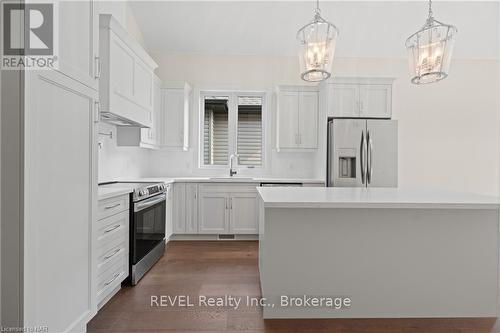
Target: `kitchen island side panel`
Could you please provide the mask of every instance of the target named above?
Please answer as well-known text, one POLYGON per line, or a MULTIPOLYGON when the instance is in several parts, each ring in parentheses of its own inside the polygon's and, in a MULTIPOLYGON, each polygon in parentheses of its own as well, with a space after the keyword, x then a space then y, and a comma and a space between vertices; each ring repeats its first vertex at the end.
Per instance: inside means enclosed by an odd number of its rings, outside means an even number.
POLYGON ((497 317, 498 275, 498 209, 370 209, 312 208, 308 209, 278 208, 265 208, 260 239, 260 276, 263 295, 272 306, 264 307, 264 318, 377 318, 432 317, 497 317), (351 307, 338 310, 327 307, 282 307, 279 300, 282 295, 289 296, 348 297, 351 301, 351 307))

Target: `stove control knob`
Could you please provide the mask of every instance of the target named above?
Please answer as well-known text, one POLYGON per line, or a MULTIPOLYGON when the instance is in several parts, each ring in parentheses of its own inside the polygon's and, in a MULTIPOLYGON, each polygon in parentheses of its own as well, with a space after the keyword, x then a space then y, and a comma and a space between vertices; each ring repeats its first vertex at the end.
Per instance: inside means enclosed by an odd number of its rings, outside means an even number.
POLYGON ((148 195, 149 193, 148 189, 142 189, 141 191, 140 189, 139 195, 142 196, 148 195))

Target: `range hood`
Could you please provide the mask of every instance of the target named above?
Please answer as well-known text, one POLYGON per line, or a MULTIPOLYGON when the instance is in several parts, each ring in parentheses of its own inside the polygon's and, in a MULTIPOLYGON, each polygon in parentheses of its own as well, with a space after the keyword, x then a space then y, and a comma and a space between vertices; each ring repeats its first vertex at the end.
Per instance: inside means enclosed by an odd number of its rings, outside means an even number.
POLYGON ((112 124, 118 126, 137 127, 146 128, 150 128, 146 126, 130 120, 128 119, 113 113, 109 112, 102 112, 101 111, 100 116, 101 121, 112 124))

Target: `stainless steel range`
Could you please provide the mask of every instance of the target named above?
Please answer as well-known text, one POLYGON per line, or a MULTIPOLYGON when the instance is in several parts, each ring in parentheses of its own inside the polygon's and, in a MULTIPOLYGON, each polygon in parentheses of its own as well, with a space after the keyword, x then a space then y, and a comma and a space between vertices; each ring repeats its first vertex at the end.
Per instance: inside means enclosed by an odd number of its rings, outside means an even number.
POLYGON ((166 202, 168 191, 168 185, 163 183, 115 182, 101 185, 108 187, 129 187, 135 189, 131 195, 130 216, 129 268, 129 278, 132 285, 136 285, 148 270, 163 256, 165 249, 166 209, 166 202))

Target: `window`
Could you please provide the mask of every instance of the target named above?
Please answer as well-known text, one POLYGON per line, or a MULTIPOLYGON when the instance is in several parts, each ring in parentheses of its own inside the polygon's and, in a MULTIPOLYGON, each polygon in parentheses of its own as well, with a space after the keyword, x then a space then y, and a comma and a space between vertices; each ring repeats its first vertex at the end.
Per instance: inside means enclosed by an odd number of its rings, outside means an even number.
POLYGON ((263 94, 233 93, 226 94, 202 94, 202 129, 200 158, 203 166, 229 166, 229 156, 236 153, 238 158, 233 161, 238 166, 251 168, 263 166, 263 94))

